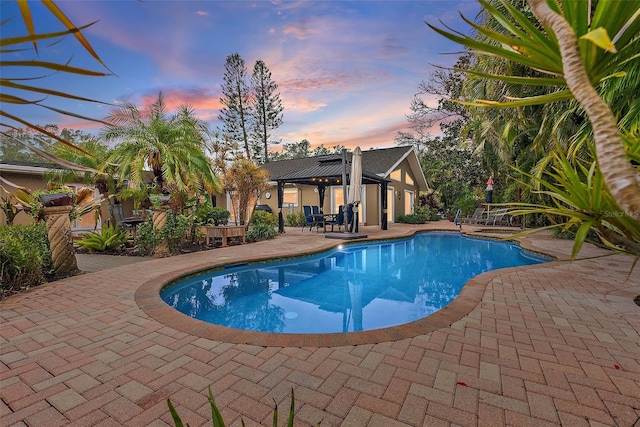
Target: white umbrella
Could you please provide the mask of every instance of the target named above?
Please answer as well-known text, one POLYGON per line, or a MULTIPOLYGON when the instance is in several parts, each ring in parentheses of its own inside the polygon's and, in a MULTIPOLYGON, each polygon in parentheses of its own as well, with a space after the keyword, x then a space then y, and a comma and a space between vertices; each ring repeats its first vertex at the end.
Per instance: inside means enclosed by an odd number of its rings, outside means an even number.
POLYGON ((349 178, 350 182, 348 196, 348 203, 354 205, 354 214, 352 218, 356 233, 358 230, 358 206, 361 201, 362 173, 362 152, 360 147, 356 147, 352 155, 352 159, 351 172, 349 178))

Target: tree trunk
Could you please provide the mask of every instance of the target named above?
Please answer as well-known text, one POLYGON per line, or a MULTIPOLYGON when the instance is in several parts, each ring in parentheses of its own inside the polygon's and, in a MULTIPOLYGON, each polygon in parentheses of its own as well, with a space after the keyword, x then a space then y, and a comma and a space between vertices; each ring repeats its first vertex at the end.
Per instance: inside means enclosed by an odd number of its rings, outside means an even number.
POLYGON ((66 275, 78 272, 77 262, 73 245, 69 215, 73 206, 59 206, 43 208, 43 212, 46 224, 48 237, 53 263, 54 271, 56 275, 66 275))
MULTIPOLYGON (((167 221, 167 210, 155 210, 153 213, 153 230, 161 230, 165 225, 167 221)), ((165 239, 156 245, 154 252, 154 257, 165 257, 170 255, 168 239, 165 239)))
POLYGON ((528 0, 530 7, 539 21, 544 25, 552 29, 558 41, 562 57, 564 77, 571 92, 585 110, 592 124, 594 135, 596 152, 598 163, 606 184, 617 203, 627 214, 637 221, 640 217, 640 176, 632 166, 625 152, 624 145, 611 109, 600 97, 591 84, 578 49, 578 40, 572 28, 564 18, 550 9, 544 0, 528 0))

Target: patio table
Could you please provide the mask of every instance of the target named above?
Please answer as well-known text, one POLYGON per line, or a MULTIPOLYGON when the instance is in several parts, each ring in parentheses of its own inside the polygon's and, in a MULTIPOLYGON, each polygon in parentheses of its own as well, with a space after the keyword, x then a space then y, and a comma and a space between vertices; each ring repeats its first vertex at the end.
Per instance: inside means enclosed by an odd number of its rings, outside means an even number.
POLYGON ((321 217, 319 222, 322 223, 323 228, 323 232, 326 233, 327 231, 326 229, 327 223, 336 222, 337 222, 337 220, 338 214, 322 214, 317 217, 321 217))

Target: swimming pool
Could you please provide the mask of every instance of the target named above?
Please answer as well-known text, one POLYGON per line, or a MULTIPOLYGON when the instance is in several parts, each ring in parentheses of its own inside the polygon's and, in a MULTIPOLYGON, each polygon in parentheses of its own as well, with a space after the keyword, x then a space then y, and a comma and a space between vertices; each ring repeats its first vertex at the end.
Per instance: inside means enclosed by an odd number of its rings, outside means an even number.
POLYGON ((428 233, 418 234, 410 238, 346 245, 314 255, 262 263, 234 265, 186 278, 163 289, 160 296, 170 306, 194 318, 211 323, 238 329, 279 333, 324 333, 365 331, 399 325, 426 317, 453 301, 467 281, 476 275, 500 268, 535 264, 548 260, 525 252, 518 246, 510 243, 466 237, 456 233, 428 233))

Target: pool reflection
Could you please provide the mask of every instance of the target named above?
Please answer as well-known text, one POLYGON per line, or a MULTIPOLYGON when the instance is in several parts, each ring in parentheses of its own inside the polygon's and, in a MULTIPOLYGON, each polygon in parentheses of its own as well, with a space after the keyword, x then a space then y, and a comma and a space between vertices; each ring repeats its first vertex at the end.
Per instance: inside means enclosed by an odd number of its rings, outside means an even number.
POLYGON ((483 272, 507 266, 529 264, 542 261, 521 256, 520 248, 507 244, 461 237, 457 235, 429 233, 398 241, 354 245, 315 256, 262 264, 245 265, 185 280, 163 291, 161 296, 165 302, 182 312, 198 319, 235 328, 269 332, 294 333, 348 332, 381 328, 405 323, 425 317, 447 305, 457 296, 464 284, 472 277, 483 272))

